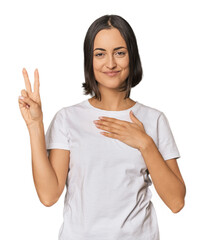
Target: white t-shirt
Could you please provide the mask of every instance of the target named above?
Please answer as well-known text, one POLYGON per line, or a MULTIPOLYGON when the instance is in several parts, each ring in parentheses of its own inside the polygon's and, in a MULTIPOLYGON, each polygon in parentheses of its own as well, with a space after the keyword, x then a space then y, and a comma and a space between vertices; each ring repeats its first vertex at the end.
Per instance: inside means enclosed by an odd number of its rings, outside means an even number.
POLYGON ((127 121, 132 122, 129 115, 131 109, 134 114, 143 124, 146 132, 154 141, 164 159, 179 158, 180 155, 167 119, 164 113, 154 108, 147 106, 136 101, 135 105, 128 109, 120 111, 108 111, 93 107, 87 99, 80 103, 60 109, 55 115, 49 126, 45 136, 47 153, 49 154, 49 149, 63 149, 70 150, 70 160, 68 176, 66 182, 66 190, 63 214, 63 223, 59 232, 59 240, 160 240, 157 218, 154 207, 151 201, 152 194, 149 187, 152 183, 145 163, 140 151, 116 139, 110 138, 100 134, 103 130, 97 128, 93 122, 100 116, 105 116, 127 121))

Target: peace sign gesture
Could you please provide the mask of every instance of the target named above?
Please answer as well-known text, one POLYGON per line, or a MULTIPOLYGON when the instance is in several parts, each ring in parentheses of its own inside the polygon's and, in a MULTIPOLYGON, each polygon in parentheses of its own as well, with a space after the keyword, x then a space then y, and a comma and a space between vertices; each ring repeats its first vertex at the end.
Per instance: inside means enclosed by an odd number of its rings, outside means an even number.
POLYGON ((42 121, 43 121, 43 115, 41 107, 41 101, 39 91, 39 85, 40 87, 38 70, 37 68, 34 72, 34 90, 32 93, 31 84, 29 80, 28 74, 25 68, 24 67, 22 71, 24 79, 26 88, 26 89, 21 90, 21 95, 19 98, 19 105, 21 113, 26 123, 27 127, 31 126, 35 123, 42 121))

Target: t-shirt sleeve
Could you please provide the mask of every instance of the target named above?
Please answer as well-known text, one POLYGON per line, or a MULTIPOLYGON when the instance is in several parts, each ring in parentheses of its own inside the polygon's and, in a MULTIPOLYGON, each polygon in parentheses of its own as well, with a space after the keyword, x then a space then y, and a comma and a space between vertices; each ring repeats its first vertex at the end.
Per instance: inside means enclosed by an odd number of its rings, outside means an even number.
POLYGON ((171 130, 170 125, 167 118, 163 112, 161 112, 160 116, 159 116, 157 125, 158 143, 158 149, 165 161, 173 158, 175 158, 177 159, 181 157, 175 141, 173 134, 171 130))
POLYGON ((69 140, 67 136, 67 128, 65 118, 64 116, 63 109, 62 109, 58 111, 53 118, 46 132, 45 136, 46 148, 48 156, 49 156, 49 149, 61 149, 70 150, 70 145, 69 140))

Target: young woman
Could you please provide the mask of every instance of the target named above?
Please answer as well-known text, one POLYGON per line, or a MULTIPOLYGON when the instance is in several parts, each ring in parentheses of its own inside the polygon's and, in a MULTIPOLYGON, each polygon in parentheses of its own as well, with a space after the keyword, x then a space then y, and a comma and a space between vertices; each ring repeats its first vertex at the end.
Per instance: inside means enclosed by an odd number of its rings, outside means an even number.
POLYGON ((43 116, 39 91, 39 77, 37 68, 35 72, 34 91, 33 93, 27 72, 23 69, 26 90, 20 91, 23 99, 19 99, 20 110, 29 131, 31 144, 33 177, 36 189, 41 202, 46 206, 51 206, 57 202, 63 191, 66 183, 67 188, 63 215, 64 221, 59 232, 59 240, 159 240, 159 232, 157 219, 154 207, 151 201, 151 193, 148 187, 153 183, 157 192, 163 201, 173 213, 177 213, 183 208, 186 189, 176 160, 180 155, 167 119, 164 113, 159 110, 145 105, 129 98, 131 89, 142 80, 142 69, 136 40, 133 30, 126 20, 116 15, 106 15, 99 18, 92 23, 87 32, 84 43, 84 58, 85 80, 83 84, 86 95, 90 93, 92 97, 74 105, 60 109, 55 115, 47 130, 46 135, 44 133, 43 116))

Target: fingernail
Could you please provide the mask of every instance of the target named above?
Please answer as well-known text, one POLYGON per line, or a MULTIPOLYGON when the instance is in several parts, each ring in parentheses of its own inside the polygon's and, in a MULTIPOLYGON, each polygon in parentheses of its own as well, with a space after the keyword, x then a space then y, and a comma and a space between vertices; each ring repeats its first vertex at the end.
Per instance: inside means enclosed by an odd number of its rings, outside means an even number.
POLYGON ((20 96, 19 95, 19 99, 24 99, 24 97, 20 96))

